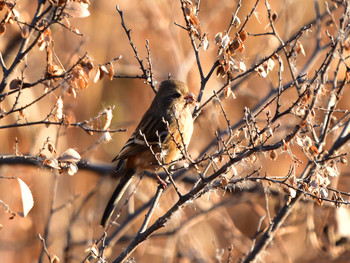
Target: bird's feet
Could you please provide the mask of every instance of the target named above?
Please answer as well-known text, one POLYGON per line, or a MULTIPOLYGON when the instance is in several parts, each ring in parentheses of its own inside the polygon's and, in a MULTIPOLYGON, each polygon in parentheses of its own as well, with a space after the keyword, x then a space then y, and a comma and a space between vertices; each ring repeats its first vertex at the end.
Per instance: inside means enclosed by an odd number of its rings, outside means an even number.
POLYGON ((167 184, 163 179, 162 180, 156 172, 155 174, 158 180, 158 183, 164 188, 162 189, 166 189, 167 188, 167 184))

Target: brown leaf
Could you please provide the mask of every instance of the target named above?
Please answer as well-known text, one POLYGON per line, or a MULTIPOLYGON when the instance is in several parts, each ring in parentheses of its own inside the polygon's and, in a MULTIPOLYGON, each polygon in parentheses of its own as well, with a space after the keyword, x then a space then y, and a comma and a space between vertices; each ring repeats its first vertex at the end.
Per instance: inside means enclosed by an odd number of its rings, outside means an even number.
POLYGON ((26 24, 25 27, 24 25, 21 31, 22 38, 26 39, 28 37, 29 33, 29 28, 26 24))
POLYGON ((5 23, 1 23, 0 26, 0 36, 4 35, 6 31, 6 28, 5 23))
POLYGON ((114 68, 113 64, 111 64, 108 72, 109 77, 111 81, 114 79, 114 68))
POLYGON ((309 149, 311 154, 314 156, 318 156, 319 154, 319 152, 316 146, 314 145, 312 145, 309 149))
POLYGON ((278 15, 274 10, 273 13, 271 17, 272 21, 275 22, 277 20, 278 16, 278 15))
POLYGON ((297 44, 297 51, 296 49, 297 54, 301 54, 300 53, 304 56, 306 55, 305 52, 305 51, 302 44, 299 42, 297 44))
POLYGON ((269 153, 269 156, 271 160, 275 161, 277 159, 278 155, 276 151, 275 150, 271 150, 269 153))
POLYGON ((248 36, 247 32, 244 28, 239 34, 239 37, 242 42, 246 41, 248 36))
POLYGON ((224 94, 225 98, 227 98, 231 95, 232 91, 230 87, 226 87, 225 90, 224 94))
POLYGON ((239 27, 241 23, 240 19, 236 16, 235 16, 233 20, 233 27, 234 25, 236 29, 237 28, 239 27))
POLYGON ((22 81, 18 79, 13 79, 10 83, 9 88, 11 89, 9 90, 14 90, 19 88, 21 85, 22 81))

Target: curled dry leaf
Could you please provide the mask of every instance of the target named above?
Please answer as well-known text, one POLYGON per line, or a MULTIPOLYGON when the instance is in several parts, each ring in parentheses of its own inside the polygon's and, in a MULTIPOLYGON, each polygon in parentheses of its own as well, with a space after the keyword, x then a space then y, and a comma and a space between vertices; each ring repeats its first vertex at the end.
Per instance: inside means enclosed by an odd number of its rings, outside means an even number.
POLYGON ((239 34, 239 37, 242 42, 246 41, 248 36, 247 32, 244 28, 239 34))
POLYGON ((13 18, 17 19, 18 21, 20 18, 20 14, 16 9, 12 9, 13 18))
POLYGON ((227 47, 230 41, 230 37, 226 34, 225 35, 222 39, 221 44, 222 47, 225 48, 227 47))
POLYGON ((332 177, 336 177, 340 174, 339 173, 335 167, 333 167, 327 166, 325 169, 325 174, 328 176, 332 177))
POLYGON ((24 25, 21 31, 22 38, 26 39, 28 37, 29 33, 29 28, 26 24, 25 27, 24 25))
POLYGON ((109 132, 105 132, 105 134, 104 132, 100 139, 100 142, 106 143, 112 140, 111 134, 109 132))
POLYGON ((51 255, 51 262, 49 263, 60 263, 60 260, 58 256, 57 255, 53 255, 52 257, 51 255))
POLYGON ((20 188, 22 201, 23 209, 23 217, 26 217, 27 215, 34 205, 34 202, 32 194, 29 188, 21 179, 17 178, 20 188))
POLYGON ((5 23, 1 23, 0 26, 0 36, 4 35, 6 32, 6 28, 5 23))
POLYGON ((244 62, 240 61, 238 65, 238 67, 241 72, 245 72, 246 70, 246 66, 244 62))
POLYGON ((67 171, 70 176, 73 176, 76 172, 77 174, 78 168, 78 166, 74 163, 69 163, 68 169, 67 171))
POLYGON ((271 160, 275 161, 277 159, 278 155, 276 151, 275 150, 271 150, 269 153, 269 156, 271 160))
POLYGON ((90 253, 91 253, 92 257, 97 258, 99 255, 99 251, 98 247, 94 244, 93 244, 85 250, 85 252, 90 253))
POLYGON ((277 20, 278 16, 278 15, 274 10, 273 13, 271 17, 272 21, 275 22, 277 20))
POLYGON ((67 17, 64 18, 65 24, 67 27, 68 28, 70 28, 71 25, 67 17))
POLYGON ((100 70, 106 74, 109 74, 109 72, 106 67, 107 66, 102 65, 101 67, 100 65, 100 70))
POLYGON ((94 79, 94 83, 98 83, 97 82, 100 78, 101 72, 99 67, 96 68, 96 73, 94 79))
POLYGON ((60 155, 57 159, 60 162, 66 162, 77 163, 81 158, 80 154, 75 150, 71 148, 68 149, 60 155))
POLYGON ((205 34, 202 41, 203 41, 203 49, 206 50, 209 48, 209 43, 208 39, 207 34, 205 34))
POLYGON ((73 30, 71 31, 79 35, 81 34, 78 28, 77 28, 73 26, 69 29, 73 30))
POLYGON ((50 140, 47 144, 48 149, 50 153, 52 153, 57 154, 56 150, 52 142, 50 140))
POLYGON ((51 159, 44 159, 43 164, 44 165, 50 166, 51 167, 55 169, 60 169, 59 163, 58 163, 57 159, 53 158, 49 158, 51 159))
POLYGON ((319 154, 319 152, 316 146, 314 145, 313 145, 309 148, 309 152, 314 156, 318 156, 319 154))
POLYGON ((347 165, 348 161, 346 157, 345 158, 344 156, 340 158, 340 163, 342 164, 347 165))
POLYGON ((227 98, 231 95, 232 91, 233 90, 229 87, 226 87, 225 90, 224 94, 225 98, 227 98))
POLYGON ((241 23, 240 19, 236 16, 235 16, 233 20, 233 25, 236 29, 237 28, 239 27, 241 23))
POLYGON ((74 1, 69 1, 66 5, 65 12, 72 17, 79 18, 84 18, 89 16, 90 14, 90 12, 88 10, 88 4, 83 3, 74 1))
POLYGON ((328 196, 328 191, 324 188, 322 187, 320 190, 320 196, 323 198, 327 198, 328 196))
POLYGON ((217 33, 214 39, 215 40, 215 44, 218 45, 222 43, 222 33, 220 32, 218 33, 217 33))
POLYGON ((111 107, 107 107, 109 108, 105 110, 106 120, 106 122, 103 128, 103 130, 107 130, 109 127, 111 123, 111 121, 113 117, 112 109, 111 107))
POLYGON ((224 175, 221 179, 221 184, 223 187, 227 187, 229 183, 228 177, 227 179, 224 175))
POLYGON ((61 120, 63 117, 63 102, 62 97, 59 97, 59 98, 56 103, 56 113, 55 117, 59 120, 61 120))
POLYGON ((114 67, 112 63, 111 63, 110 67, 108 71, 108 75, 110 80, 112 81, 114 78, 114 67))
POLYGON ((300 53, 304 56, 306 56, 306 54, 302 44, 299 42, 297 44, 296 50, 297 54, 301 54, 300 53))

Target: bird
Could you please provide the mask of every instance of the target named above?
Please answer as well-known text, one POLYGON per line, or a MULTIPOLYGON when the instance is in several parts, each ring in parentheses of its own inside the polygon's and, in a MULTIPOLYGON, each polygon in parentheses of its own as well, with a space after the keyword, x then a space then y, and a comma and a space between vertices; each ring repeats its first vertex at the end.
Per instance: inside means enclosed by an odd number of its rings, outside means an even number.
MULTIPOLYGON (((169 79, 164 81, 160 84, 157 92, 149 108, 144 114, 135 130, 116 157, 111 162, 119 161, 116 167, 116 171, 121 172, 122 176, 120 181, 108 202, 101 220, 101 226, 106 227, 118 203, 131 181, 135 174, 139 174, 145 171, 156 172, 161 166, 159 162, 169 167, 171 162, 178 159, 181 155, 181 151, 188 147, 193 131, 193 121, 190 106, 197 102, 195 95, 189 91, 188 86, 182 81, 169 79)), ((161 180, 156 173, 160 183, 165 184, 161 180)))

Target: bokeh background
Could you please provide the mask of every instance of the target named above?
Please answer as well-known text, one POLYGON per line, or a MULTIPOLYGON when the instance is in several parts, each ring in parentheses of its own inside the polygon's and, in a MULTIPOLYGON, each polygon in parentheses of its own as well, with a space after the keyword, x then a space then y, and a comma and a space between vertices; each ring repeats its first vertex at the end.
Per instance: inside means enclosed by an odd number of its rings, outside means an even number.
MULTIPOLYGON (((121 20, 116 8, 117 3, 124 14, 125 22, 141 58, 147 66, 145 43, 149 40, 154 77, 159 82, 170 76, 187 83, 193 93, 198 94, 200 79, 193 50, 187 32, 173 22, 184 25, 184 20, 179 1, 130 0, 126 1, 92 0, 89 8, 90 16, 83 18, 72 18, 68 20, 84 35, 80 37, 57 25, 51 29, 56 54, 66 68, 87 52, 96 67, 122 55, 122 59, 114 62, 115 75, 133 76, 142 74, 121 24, 121 20)), ((227 257, 230 252, 234 263, 248 252, 260 218, 266 214, 266 204, 264 194, 253 185, 243 185, 231 192, 213 192, 188 206, 168 224, 169 230, 182 226, 178 231, 166 233, 150 239, 140 246, 133 255, 136 262, 228 262, 227 257), (227 202, 186 222, 199 211, 204 211, 223 200, 227 202)), ((17 137, 19 153, 36 155, 48 136, 55 142, 58 154, 69 148, 77 149, 84 160, 109 166, 112 159, 119 151, 133 131, 142 115, 154 97, 153 90, 140 79, 103 79, 94 84, 92 75, 88 88, 78 92, 76 97, 64 95, 64 113, 77 122, 89 119, 111 106, 115 105, 111 129, 126 128, 126 132, 114 133, 112 142, 96 144, 102 134, 89 135, 81 129, 39 125, 20 128, 0 129, 0 154, 14 154, 15 141, 17 137)), ((86 171, 80 171, 72 177, 66 173, 60 174, 54 208, 64 207, 53 214, 47 244, 50 253, 59 257, 62 262, 81 262, 86 255, 85 249, 104 232, 98 224, 105 205, 118 181, 108 176, 86 171), (72 224, 72 215, 79 208, 87 195, 96 188, 93 197, 89 199, 72 224), (73 240, 67 240, 68 230, 73 240)), ((349 211, 345 208, 322 207, 310 201, 303 201, 295 210, 260 260, 264 262, 350 262, 349 251, 330 249, 332 241, 326 240, 320 245, 319 238, 327 239, 330 233, 338 235, 337 223, 341 217, 346 223, 348 236, 350 231, 349 211)), ((54 176, 52 171, 44 168, 12 164, 0 166, 0 176, 17 176, 27 183, 34 197, 34 207, 26 218, 16 216, 10 220, 4 209, 0 206, 0 257, 2 262, 36 262, 39 257, 42 247, 38 234, 44 235, 51 204, 54 176)), ((218 1, 201 1, 199 16, 202 30, 208 34, 210 48, 206 51, 200 50, 200 57, 205 75, 215 62, 218 48, 214 41, 215 34, 226 31, 238 1, 222 0, 218 1)), ((265 80, 254 74, 234 89, 236 99, 230 97, 224 100, 224 106, 232 124, 242 120, 244 107, 254 108, 278 81, 277 70, 265 80)), ((289 0, 283 1, 269 0, 271 7, 278 15, 276 27, 281 39, 285 40, 315 18, 314 1, 289 0)), ((227 126, 217 104, 211 102, 196 121, 194 133, 189 149, 192 156, 196 158, 214 137, 216 131, 227 126)), ((235 58, 243 60, 248 66, 268 55, 281 44, 274 38, 266 36, 249 36, 245 44, 245 51, 235 58)), ((274 162, 266 156, 259 156, 257 164, 238 170, 242 177, 259 165, 272 176, 283 176, 288 173, 290 160, 287 155, 282 155, 274 162)), ((21 39, 18 27, 12 25, 0 39, 0 49, 6 63, 10 63, 17 52, 21 39)), ((0 180, 0 199, 10 206, 12 211, 21 211, 21 199, 18 183, 14 180, 0 180)), ((24 118, 29 121, 41 120, 47 115, 63 92, 59 90, 27 109, 24 118)), ((45 71, 45 54, 36 48, 28 55, 25 79, 29 82, 39 79, 45 71)), ((265 1, 260 1, 254 14, 246 26, 248 33, 266 33, 268 22, 265 1)), ((137 208, 154 194, 157 184, 154 179, 144 178, 138 188, 137 192, 128 209, 137 208)), ((301 39, 306 55, 297 57, 297 67, 302 68, 310 58, 315 42, 315 31, 313 27, 301 39)), ((285 201, 285 193, 280 189, 270 192, 268 206, 272 217, 285 201)), ((20 0, 16 4, 22 20, 30 21, 37 4, 30 0, 20 0)), ((170 188, 162 198, 154 217, 162 215, 176 199, 176 195, 170 188)), ((117 255, 128 243, 128 239, 137 231, 143 216, 127 231, 125 237, 107 255, 117 255)), ((39 85, 23 91, 19 103, 24 105, 43 93, 44 87, 39 85)), ((209 81, 204 94, 204 101, 223 85, 224 79, 216 78, 214 74, 209 81)), ((342 165, 339 190, 349 191, 349 169, 342 165)), ((244 0, 238 14, 241 21, 250 13, 255 1, 244 0)), ((23 116, 13 114, 0 120, 0 126, 23 120, 23 116)), ((345 89, 339 109, 349 109, 349 91, 345 89)), ((15 95, 0 103, 2 109, 9 110, 15 101, 15 95)), ((288 91, 283 98, 282 103, 291 102, 297 94, 288 91)), ((308 70, 311 75, 324 56, 320 56, 308 70)), ((189 190, 191 185, 179 183, 181 191, 189 190)), ((321 14, 325 11, 324 1, 319 1, 321 14)), ((284 84, 290 80, 289 74, 285 74, 284 84)), ((121 222, 127 213, 125 208, 120 218, 121 222)), ((328 41, 323 30, 323 44, 328 41)), ((22 65, 16 73, 20 77, 22 65)), ((334 32, 335 28, 328 27, 329 32, 334 32)), ((299 158, 306 161, 300 151, 299 158)), ((263 219, 262 228, 268 223, 263 219)))

